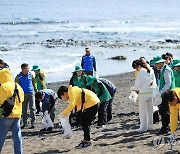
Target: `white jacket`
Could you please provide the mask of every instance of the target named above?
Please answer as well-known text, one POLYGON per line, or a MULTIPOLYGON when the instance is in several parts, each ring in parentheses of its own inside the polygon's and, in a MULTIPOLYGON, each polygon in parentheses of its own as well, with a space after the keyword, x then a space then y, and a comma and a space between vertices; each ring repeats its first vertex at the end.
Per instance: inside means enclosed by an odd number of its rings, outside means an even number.
POLYGON ((149 74, 145 68, 141 68, 137 75, 135 82, 135 84, 132 88, 131 86, 131 90, 138 90, 139 92, 139 94, 151 94, 153 90, 154 87, 155 89, 156 85, 156 81, 153 69, 150 69, 150 73, 149 74))

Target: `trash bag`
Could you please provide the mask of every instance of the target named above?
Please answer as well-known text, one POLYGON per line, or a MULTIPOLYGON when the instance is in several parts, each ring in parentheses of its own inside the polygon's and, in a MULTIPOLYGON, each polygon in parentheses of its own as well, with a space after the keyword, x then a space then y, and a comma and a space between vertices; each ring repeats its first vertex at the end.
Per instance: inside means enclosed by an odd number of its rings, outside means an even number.
POLYGON ((131 101, 136 102, 137 102, 138 95, 135 91, 131 91, 129 98, 131 101))
POLYGON ((159 92, 158 86, 157 88, 154 88, 152 94, 152 103, 155 107, 156 106, 160 105, 162 101, 161 94, 159 92))
POLYGON ((67 139, 71 138, 73 133, 72 132, 71 125, 69 123, 69 115, 65 117, 63 117, 60 113, 59 118, 60 116, 60 122, 63 128, 64 132, 63 136, 65 136, 63 137, 67 139))
POLYGON ((47 128, 46 129, 50 127, 54 127, 54 125, 51 119, 49 114, 45 115, 44 115, 42 119, 42 122, 43 128, 47 128))

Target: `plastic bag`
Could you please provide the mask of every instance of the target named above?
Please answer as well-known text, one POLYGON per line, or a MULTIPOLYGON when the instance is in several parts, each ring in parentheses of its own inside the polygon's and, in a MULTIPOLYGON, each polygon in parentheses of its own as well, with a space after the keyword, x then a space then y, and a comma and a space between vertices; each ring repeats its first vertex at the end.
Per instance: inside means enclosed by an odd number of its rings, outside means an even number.
POLYGON ((72 132, 71 125, 69 123, 69 116, 63 117, 60 113, 59 118, 60 116, 60 122, 63 128, 64 132, 63 136, 67 139, 71 138, 73 133, 72 132))
POLYGON ((47 128, 46 129, 50 127, 54 127, 54 125, 49 115, 49 114, 45 115, 44 115, 42 119, 42 122, 43 128, 47 128))
POLYGON ((129 97, 130 100, 134 102, 137 102, 138 95, 135 91, 131 91, 131 93, 129 97))
POLYGON ((97 72, 95 71, 94 70, 93 76, 96 76, 94 77, 99 78, 99 76, 97 72))
POLYGON ((152 103, 155 107, 156 106, 160 105, 162 101, 161 94, 159 92, 158 86, 157 88, 154 88, 152 94, 152 103))

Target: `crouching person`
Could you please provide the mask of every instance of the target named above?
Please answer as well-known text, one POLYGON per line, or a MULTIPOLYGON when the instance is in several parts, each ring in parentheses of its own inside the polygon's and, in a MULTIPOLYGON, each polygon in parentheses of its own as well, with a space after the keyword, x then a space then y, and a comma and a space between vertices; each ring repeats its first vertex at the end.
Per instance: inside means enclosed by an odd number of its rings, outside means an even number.
POLYGON ((41 90, 37 92, 36 91, 35 97, 37 101, 38 99, 39 103, 42 102, 42 114, 43 118, 42 120, 43 126, 44 128, 39 131, 47 131, 52 132, 52 129, 55 116, 54 112, 55 110, 55 102, 56 102, 58 98, 56 93, 53 90, 49 89, 44 89, 42 90, 41 90), (49 117, 50 115, 50 119, 49 117))
POLYGON ((12 133, 12 137, 14 144, 14 153, 17 154, 21 154, 23 153, 22 146, 22 138, 20 124, 20 120, 22 112, 22 103, 24 100, 24 93, 22 88, 18 84, 13 81, 10 70, 7 68, 3 68, 5 69, 0 70, 0 154, 7 134, 10 129, 12 133), (11 111, 9 111, 9 107, 6 100, 10 98, 11 97, 13 97, 14 101, 13 102, 14 105, 11 111), (8 111, 10 112, 6 112, 6 108, 8 111))
POLYGON ((99 103, 100 101, 98 97, 97 97, 95 93, 89 90, 80 88, 76 86, 72 87, 71 84, 69 87, 63 86, 62 86, 59 88, 57 93, 59 98, 65 100, 69 100, 69 106, 60 114, 65 117, 66 116, 76 107, 77 109, 77 111, 82 112, 82 128, 84 133, 84 137, 83 141, 79 142, 81 143, 74 148, 83 148, 91 145, 90 138, 90 125, 94 118, 98 110, 99 103))
POLYGON ((167 100, 168 104, 169 102, 170 110, 170 128, 171 132, 170 139, 172 142, 175 138, 175 132, 178 126, 178 118, 180 106, 180 88, 173 88, 175 89, 165 91, 162 95, 163 99, 167 100))

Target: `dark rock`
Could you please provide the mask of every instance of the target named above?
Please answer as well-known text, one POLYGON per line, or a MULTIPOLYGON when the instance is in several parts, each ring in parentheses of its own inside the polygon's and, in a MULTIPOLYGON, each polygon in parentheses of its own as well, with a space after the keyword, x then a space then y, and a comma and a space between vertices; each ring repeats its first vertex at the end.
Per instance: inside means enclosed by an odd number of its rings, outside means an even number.
POLYGON ((180 42, 179 40, 166 39, 164 40, 168 43, 176 43, 180 42))
POLYGON ((8 49, 4 47, 0 47, 0 50, 3 51, 8 51, 8 49))
POLYGON ((107 59, 120 60, 126 60, 128 58, 125 56, 116 56, 114 57, 109 58, 107 59))

